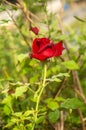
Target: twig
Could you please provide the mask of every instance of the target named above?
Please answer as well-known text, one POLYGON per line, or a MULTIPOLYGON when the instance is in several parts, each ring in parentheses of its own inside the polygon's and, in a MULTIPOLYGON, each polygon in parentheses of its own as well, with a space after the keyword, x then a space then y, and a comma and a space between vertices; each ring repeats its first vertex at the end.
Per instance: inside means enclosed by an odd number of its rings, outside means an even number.
POLYGON ((54 126, 54 129, 56 130, 60 130, 60 123, 56 123, 54 126))
POLYGON ((86 121, 86 117, 82 119, 84 120, 83 121, 85 122, 86 121))
POLYGON ((17 6, 22 10, 28 22, 30 22, 30 23, 34 23, 30 17, 30 13, 28 11, 26 7, 24 7, 23 2, 22 0, 17 0, 18 3, 17 6), (19 5, 18 5, 19 4, 19 5))
POLYGON ((80 108, 78 108, 78 112, 80 116, 82 126, 82 130, 86 130, 85 125, 83 118, 83 116, 80 108))
POLYGON ((54 97, 57 97, 60 93, 64 87, 64 85, 67 79, 67 77, 64 77, 58 88, 57 87, 56 93, 54 97))
MULTIPOLYGON (((77 89, 75 88, 75 85, 76 85, 76 78, 75 78, 75 75, 73 75, 73 83, 74 83, 73 88, 75 94, 75 97, 77 97, 77 92, 78 92, 78 94, 80 94, 81 97, 81 96, 85 104, 86 104, 86 102, 84 101, 84 96, 83 93, 81 92, 81 95, 79 91, 77 91, 77 89)), ((82 130, 85 130, 85 124, 83 120, 83 115, 82 115, 82 112, 80 108, 78 108, 78 113, 79 113, 80 119, 81 120, 81 124, 82 124, 82 130)), ((73 73, 73 72, 72 72, 73 73)), ((82 90, 81 91, 82 91, 82 90)))
POLYGON ((62 110, 60 113, 60 130, 64 130, 64 114, 62 110))
MULTIPOLYGON (((20 4, 19 6, 17 2, 17 4, 13 4, 7 1, 8 0, 3 0, 3 2, 11 6, 20 8, 21 10, 21 8, 20 4)), ((29 14, 34 18, 39 21, 41 20, 36 16, 36 15, 31 12, 32 11, 27 10, 28 14, 29 14)), ((19 2, 19 1, 18 0, 18 2, 19 2)), ((30 20, 31 22, 31 19, 30 20)))
POLYGON ((59 122, 54 125, 54 129, 57 130, 64 130, 64 115, 63 111, 60 111, 60 122, 59 122))
MULTIPOLYGON (((75 94, 75 97, 77 97, 77 94, 79 94, 80 96, 83 100, 85 105, 86 104, 85 98, 83 94, 83 92, 80 86, 78 87, 80 90, 77 90, 75 86, 76 85, 76 76, 75 76, 75 73, 74 73, 75 71, 72 71, 72 75, 73 75, 73 83, 74 83, 73 88, 75 94), (80 87, 80 88, 79 87, 80 87)), ((85 130, 85 124, 83 120, 83 115, 82 115, 82 112, 80 108, 78 108, 78 113, 79 113, 80 119, 81 120, 82 130, 85 130)))
MULTIPOLYGON (((83 100, 85 105, 86 105, 86 98, 83 92, 83 90, 81 86, 80 81, 78 75, 76 71, 72 71, 73 81, 76 87, 76 84, 79 91, 80 94, 78 95, 80 95, 83 100), (81 95, 82 95, 83 96, 81 96, 81 95)), ((73 88, 76 93, 76 91, 77 89, 75 88, 73 88)))
POLYGON ((16 7, 18 6, 16 5, 11 3, 6 0, 3 0, 3 2, 11 6, 16 7))
POLYGON ((7 9, 6 11, 12 20, 19 31, 25 42, 27 46, 29 46, 28 41, 27 43, 26 37, 22 32, 18 25, 13 17, 9 12, 7 9))
POLYGON ((86 103, 86 101, 83 95, 81 94, 83 93, 78 92, 80 91, 75 88, 77 87, 74 87, 74 91, 83 99, 85 105, 86 103))
POLYGON ((39 21, 41 20, 34 14, 30 11, 28 9, 28 13, 34 18, 39 21))

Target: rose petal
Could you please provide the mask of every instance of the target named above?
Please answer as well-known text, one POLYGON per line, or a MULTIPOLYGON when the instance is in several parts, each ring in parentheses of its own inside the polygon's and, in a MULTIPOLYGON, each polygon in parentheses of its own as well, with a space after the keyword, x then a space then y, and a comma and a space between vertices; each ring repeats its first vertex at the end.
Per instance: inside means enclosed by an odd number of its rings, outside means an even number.
POLYGON ((39 60, 42 61, 47 59, 47 57, 41 54, 31 54, 31 58, 34 58, 39 60))
POLYGON ((55 44, 51 43, 48 43, 50 44, 47 44, 41 48, 39 49, 38 53, 40 53, 45 50, 45 49, 50 48, 55 44))
POLYGON ((48 46, 42 50, 39 54, 41 54, 47 57, 48 58, 53 57, 55 53, 55 49, 53 44, 52 46, 48 46))
POLYGON ((41 47, 45 45, 50 44, 50 39, 48 38, 41 38, 41 47))
POLYGON ((48 44, 50 44, 50 40, 47 38, 36 38, 33 42, 32 48, 32 52, 37 53, 39 53, 37 52, 41 50, 39 49, 43 50, 41 49, 43 48, 48 44))
POLYGON ((41 42, 40 38, 35 38, 37 39, 34 39, 32 46, 32 51, 33 53, 37 53, 39 51, 40 47, 40 42, 41 42))
POLYGON ((61 55, 64 48, 63 47, 62 41, 58 42, 60 43, 55 44, 55 50, 56 48, 54 56, 58 57, 59 56, 61 55))

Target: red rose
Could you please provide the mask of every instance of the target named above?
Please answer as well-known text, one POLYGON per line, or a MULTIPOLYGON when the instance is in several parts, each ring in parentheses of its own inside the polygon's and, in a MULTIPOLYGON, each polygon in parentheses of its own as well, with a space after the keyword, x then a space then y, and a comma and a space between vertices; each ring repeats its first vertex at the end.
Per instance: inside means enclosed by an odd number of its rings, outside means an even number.
POLYGON ((51 42, 49 38, 36 38, 33 42, 32 49, 31 58, 33 58, 37 59, 41 61, 45 60, 51 57, 57 57, 61 55, 64 48, 63 49, 62 41, 61 41, 56 44, 55 44, 52 42, 51 42))
POLYGON ((30 27, 30 32, 31 30, 34 34, 38 35, 39 31, 40 30, 36 27, 30 27))

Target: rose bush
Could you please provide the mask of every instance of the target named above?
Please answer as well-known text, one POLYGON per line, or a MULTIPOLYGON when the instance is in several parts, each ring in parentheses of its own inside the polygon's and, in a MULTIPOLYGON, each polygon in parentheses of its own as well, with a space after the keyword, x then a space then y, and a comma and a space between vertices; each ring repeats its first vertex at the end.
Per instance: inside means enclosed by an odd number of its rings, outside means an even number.
POLYGON ((52 41, 51 42, 49 38, 36 38, 33 42, 32 47, 32 51, 30 55, 32 59, 33 58, 40 60, 41 61, 42 61, 52 57, 57 57, 61 55, 64 48, 62 42, 63 41, 61 41, 56 44, 55 45, 52 41))

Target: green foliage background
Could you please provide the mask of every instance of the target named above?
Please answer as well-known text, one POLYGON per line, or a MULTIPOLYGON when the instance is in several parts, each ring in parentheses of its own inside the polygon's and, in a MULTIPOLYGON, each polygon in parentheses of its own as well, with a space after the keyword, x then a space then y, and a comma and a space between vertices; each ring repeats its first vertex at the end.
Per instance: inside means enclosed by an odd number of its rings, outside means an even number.
MULTIPOLYGON (((11 130, 32 130, 32 126, 34 121, 34 116, 36 112, 35 108, 37 101, 38 94, 37 92, 39 89, 42 82, 43 72, 43 63, 42 63, 35 59, 30 59, 29 55, 33 39, 36 37, 33 33, 29 31, 29 25, 27 21, 25 21, 25 16, 22 14, 16 21, 18 25, 19 29, 14 27, 10 30, 4 26, 0 26, 0 129, 11 130), (22 35, 19 30, 20 28, 22 35), (25 36, 25 41, 24 39, 25 36)), ((46 14, 45 17, 46 19, 42 19, 42 24, 35 22, 35 25, 38 25, 40 28, 40 32, 39 36, 42 37, 42 35, 47 38, 50 34, 50 38, 56 42, 60 40, 66 40, 70 49, 70 56, 71 60, 66 59, 68 54, 65 49, 63 53, 62 58, 57 58, 48 60, 47 65, 48 68, 46 82, 47 86, 43 92, 40 103, 38 113, 38 117, 36 121, 35 130, 54 130, 53 124, 54 126, 60 119, 60 112, 64 110, 65 122, 65 129, 70 130, 77 130, 81 129, 81 124, 80 117, 78 114, 77 109, 80 108, 85 118, 86 114, 86 107, 81 97, 79 96, 75 97, 74 92, 72 87, 73 85, 73 79, 70 72, 73 70, 76 70, 79 76, 81 85, 86 97, 86 76, 85 72, 86 66, 86 50, 85 52, 86 44, 86 26, 85 22, 77 21, 72 25, 65 27, 65 35, 62 35, 58 25, 58 20, 52 15, 50 15, 46 18, 46 14), (64 85, 62 90, 58 96, 56 96, 58 91, 61 84, 65 76, 67 80, 64 85), (46 29, 42 29, 48 24, 50 30, 46 29), (65 61, 61 60, 65 58, 65 61), (56 28, 57 25, 57 30, 56 28)), ((30 11, 38 13, 39 17, 40 6, 36 5, 42 5, 41 11, 45 10, 44 9, 45 0, 35 1, 25 0, 25 6, 30 9, 30 11)), ((2 10, 3 6, 2 4, 1 8, 2 10)), ((7 5, 5 8, 9 8, 7 5)))

